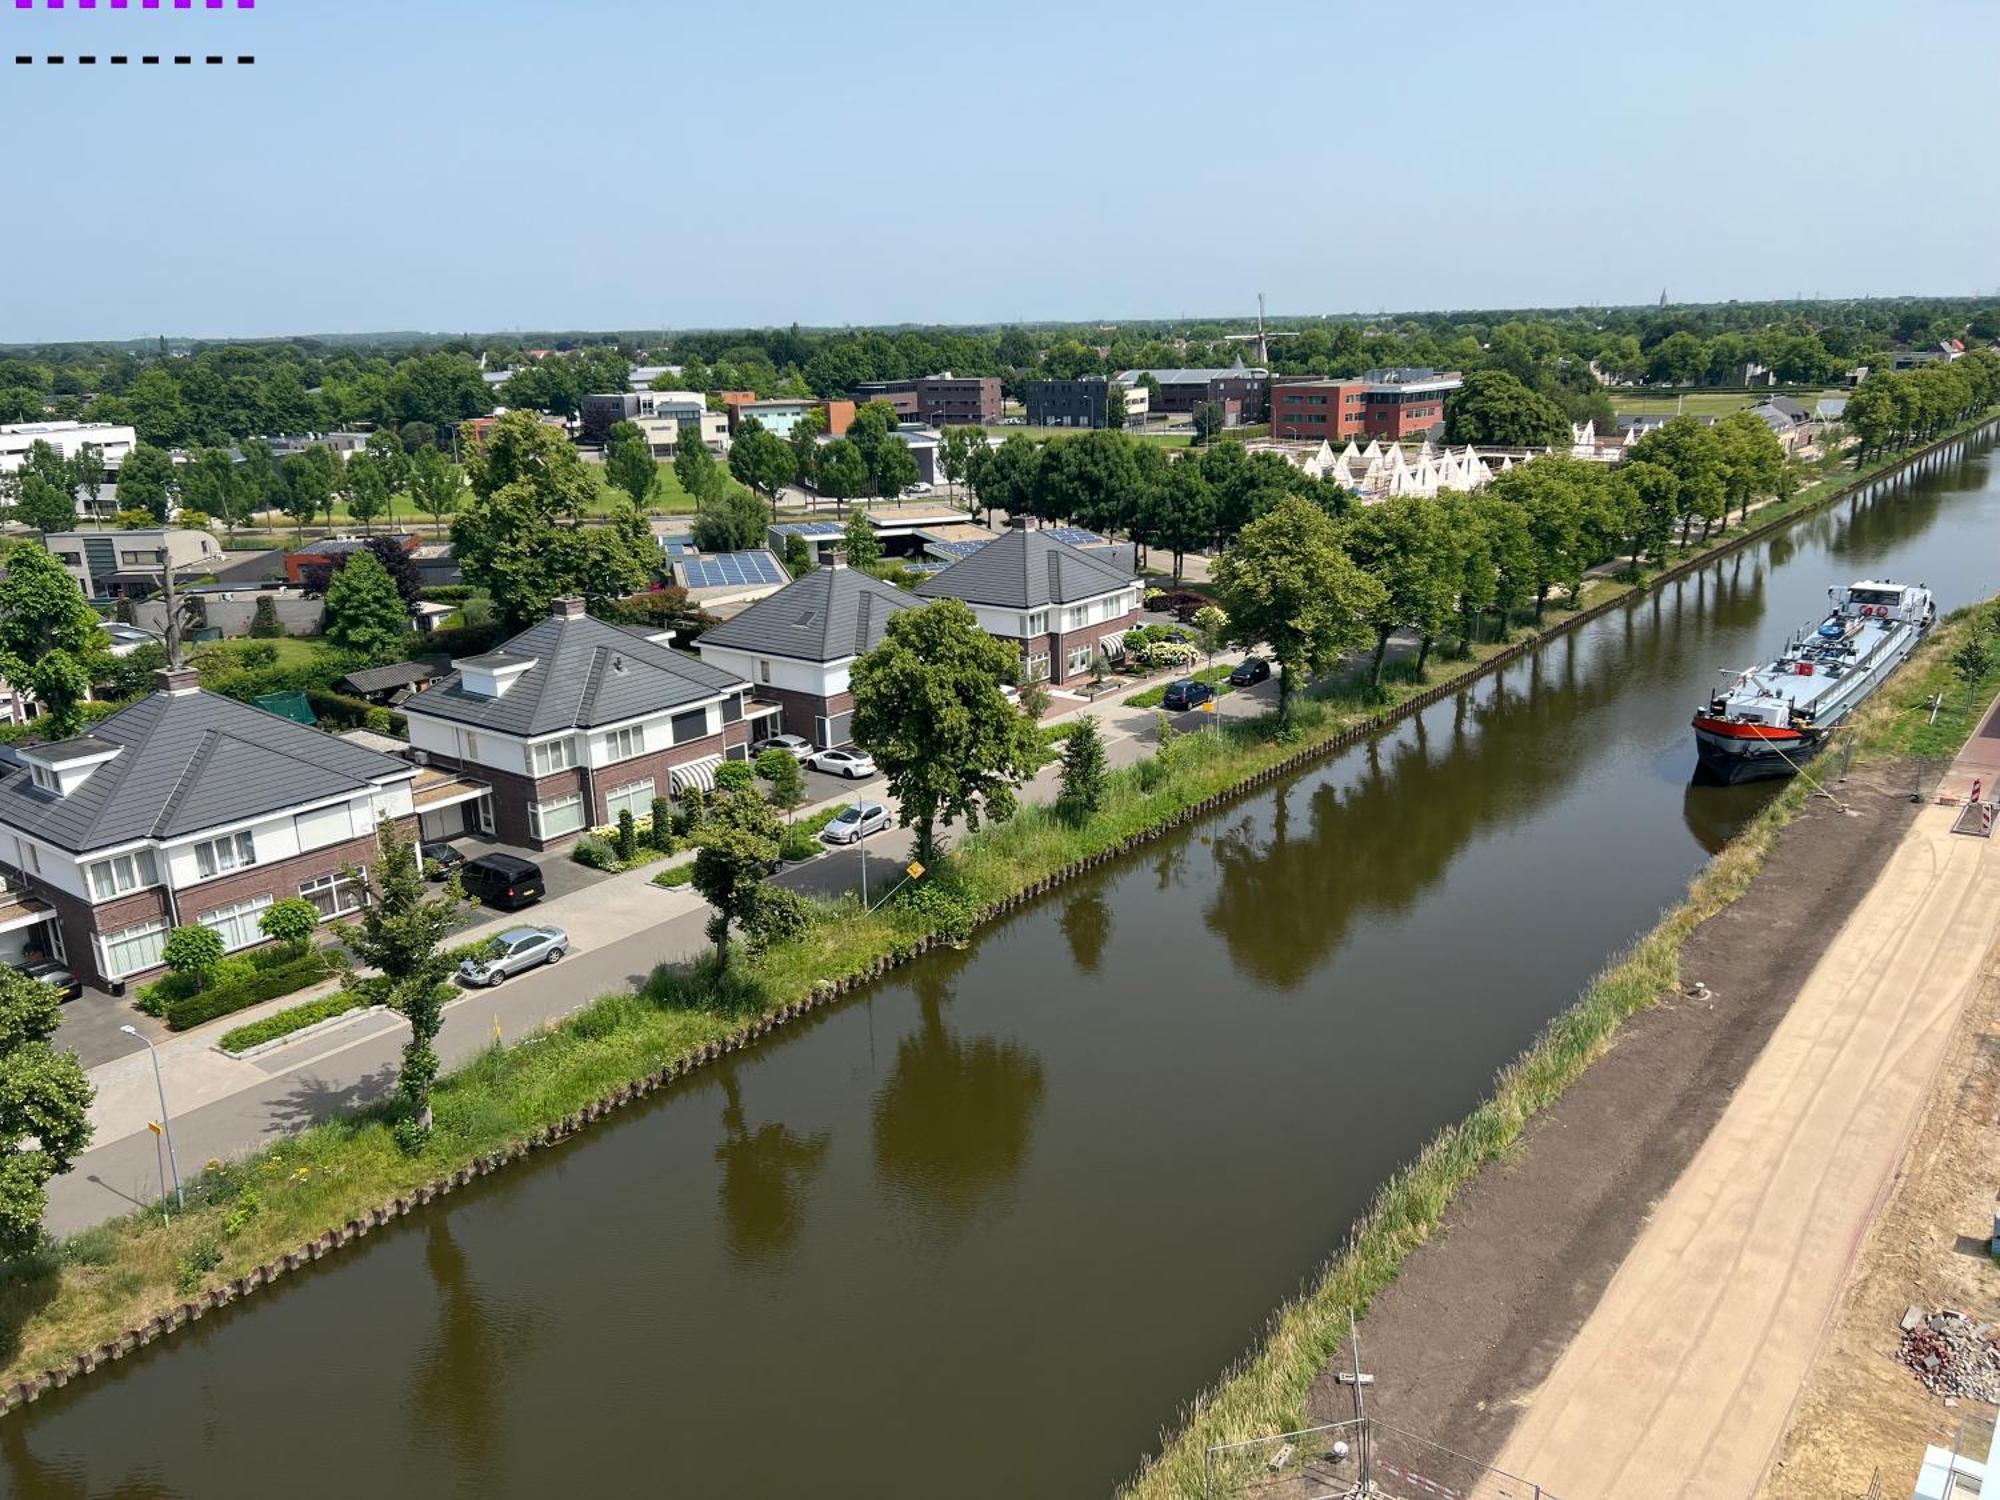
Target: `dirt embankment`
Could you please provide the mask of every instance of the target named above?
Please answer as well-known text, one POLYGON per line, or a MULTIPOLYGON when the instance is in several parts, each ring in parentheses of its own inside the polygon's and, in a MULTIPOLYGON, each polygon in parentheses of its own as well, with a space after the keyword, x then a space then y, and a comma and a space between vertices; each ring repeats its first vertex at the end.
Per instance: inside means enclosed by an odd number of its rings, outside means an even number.
MULTIPOLYGON (((1764 868, 1744 896, 1696 930, 1682 947, 1683 984, 1706 983, 1707 998, 1672 997, 1626 1023, 1611 1050, 1526 1130, 1510 1164, 1486 1172, 1457 1195, 1435 1237, 1408 1260, 1394 1283, 1372 1305, 1360 1328, 1366 1366, 1377 1376, 1369 1407, 1383 1421, 1484 1462, 1497 1458, 1521 1409, 1592 1310, 1655 1205, 1693 1157, 1823 952, 1825 943, 1865 894, 1914 816, 1907 780, 1892 767, 1858 771, 1841 790, 1849 812, 1816 797, 1779 835, 1764 868)), ((1311 1392, 1311 1421, 1351 1416, 1350 1396, 1330 1378, 1334 1363, 1311 1392)))

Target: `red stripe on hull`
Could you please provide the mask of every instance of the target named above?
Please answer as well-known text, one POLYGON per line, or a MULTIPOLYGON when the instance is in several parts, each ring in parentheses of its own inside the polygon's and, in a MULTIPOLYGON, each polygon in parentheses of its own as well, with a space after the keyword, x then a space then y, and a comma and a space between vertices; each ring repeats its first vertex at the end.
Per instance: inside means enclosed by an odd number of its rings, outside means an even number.
POLYGON ((1697 713, 1692 724, 1697 730, 1722 738, 1763 741, 1782 745, 1803 743, 1804 735, 1796 730, 1760 724, 1729 721, 1697 713))

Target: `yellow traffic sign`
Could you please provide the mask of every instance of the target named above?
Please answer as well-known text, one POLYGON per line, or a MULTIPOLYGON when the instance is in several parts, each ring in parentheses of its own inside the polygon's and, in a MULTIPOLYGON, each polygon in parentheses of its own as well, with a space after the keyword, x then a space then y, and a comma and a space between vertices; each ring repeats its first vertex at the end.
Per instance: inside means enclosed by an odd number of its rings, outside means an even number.
POLYGON ((1201 706, 1201 711, 1212 714, 1217 711, 1218 701, 1214 699, 1208 699, 1201 706))
POLYGON ((920 879, 926 872, 926 867, 919 862, 913 861, 905 868, 910 879, 920 879))
POLYGON ((162 1134, 162 1126, 159 1122, 149 1121, 147 1123, 147 1129, 157 1135, 162 1134))

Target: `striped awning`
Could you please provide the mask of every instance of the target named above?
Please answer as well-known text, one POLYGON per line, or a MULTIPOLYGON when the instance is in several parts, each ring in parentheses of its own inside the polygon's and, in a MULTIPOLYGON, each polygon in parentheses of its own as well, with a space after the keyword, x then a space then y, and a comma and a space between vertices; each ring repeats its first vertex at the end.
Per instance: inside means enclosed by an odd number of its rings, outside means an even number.
POLYGON ((705 792, 713 790, 715 783, 715 772, 723 763, 723 756, 711 754, 680 765, 671 766, 668 771, 675 796, 681 794, 692 788, 700 789, 705 792))
POLYGON ((1122 659, 1125 654, 1124 640, 1126 632, 1122 630, 1100 637, 1100 646, 1107 660, 1116 661, 1122 659))

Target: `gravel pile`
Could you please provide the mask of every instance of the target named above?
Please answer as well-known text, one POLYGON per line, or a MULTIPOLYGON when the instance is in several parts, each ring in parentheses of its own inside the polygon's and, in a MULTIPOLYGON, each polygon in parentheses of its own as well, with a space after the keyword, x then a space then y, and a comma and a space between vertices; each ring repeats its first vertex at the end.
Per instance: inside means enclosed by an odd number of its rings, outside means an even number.
POLYGON ((1926 1316, 1906 1317, 1897 1359, 1913 1371, 1931 1392, 1941 1396, 1972 1398, 1991 1403, 2000 1403, 2000 1349, 1994 1341, 2000 1334, 2000 1325, 1976 1323, 1963 1313, 1948 1309, 1926 1316))

